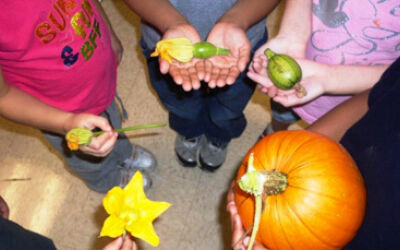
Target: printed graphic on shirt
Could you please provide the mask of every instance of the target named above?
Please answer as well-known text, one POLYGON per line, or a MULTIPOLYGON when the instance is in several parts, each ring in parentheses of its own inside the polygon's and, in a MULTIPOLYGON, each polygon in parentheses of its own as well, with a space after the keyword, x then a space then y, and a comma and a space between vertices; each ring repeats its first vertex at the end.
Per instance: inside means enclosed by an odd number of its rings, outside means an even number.
POLYGON ((400 6, 399 1, 387 0, 318 0, 320 1, 313 0, 313 11, 314 17, 324 25, 319 25, 313 28, 310 41, 311 51, 309 55, 316 61, 332 64, 353 64, 368 65, 387 64, 395 60, 400 54, 400 6))
MULTIPOLYGON (((76 63, 82 57, 85 61, 90 60, 94 53, 98 43, 98 39, 101 38, 101 32, 99 22, 94 15, 93 7, 88 0, 79 1, 77 0, 55 0, 49 14, 47 20, 37 25, 35 31, 35 35, 44 45, 52 43, 59 36, 67 37, 70 36, 71 29, 73 32, 72 36, 78 37, 83 41, 79 51, 74 51, 73 47, 68 44, 61 48, 60 49, 60 57, 61 61, 64 65, 69 67, 76 63)), ((73 38, 71 39, 62 39, 66 41, 77 41, 73 38)))

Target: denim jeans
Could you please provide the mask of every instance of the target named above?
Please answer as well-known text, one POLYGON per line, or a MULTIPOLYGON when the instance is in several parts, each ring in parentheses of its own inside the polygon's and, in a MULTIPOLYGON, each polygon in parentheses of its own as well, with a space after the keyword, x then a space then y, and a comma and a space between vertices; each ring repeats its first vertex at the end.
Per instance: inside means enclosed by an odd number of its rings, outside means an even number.
MULTIPOLYGON (((128 139, 124 134, 120 134, 118 139, 112 151, 105 157, 96 157, 82 153, 81 151, 72 151, 67 148, 65 138, 60 135, 42 131, 45 137, 50 143, 54 149, 58 151, 64 159, 68 168, 83 180, 88 187, 98 192, 105 193, 111 188, 120 184, 121 176, 119 167, 117 166, 131 155, 132 151, 132 145, 128 139)), ((111 105, 100 115, 108 119, 113 128, 120 128, 122 121, 121 113, 114 100, 111 105)))
MULTIPOLYGON (((255 88, 255 83, 246 76, 246 70, 240 74, 233 85, 220 88, 211 89, 207 87, 207 83, 202 82, 202 87, 198 90, 193 90, 189 92, 183 91, 181 86, 177 85, 168 74, 164 75, 160 73, 158 59, 154 57, 149 57, 154 48, 147 48, 145 44, 141 41, 142 50, 147 60, 148 71, 151 83, 165 108, 169 111, 169 121, 170 127, 178 133, 188 138, 204 135, 210 140, 217 143, 227 143, 233 138, 239 137, 245 129, 246 121, 243 111, 251 97, 255 88)), ((254 51, 267 41, 268 34, 266 30, 264 36, 252 49, 251 56, 253 55, 254 51)))

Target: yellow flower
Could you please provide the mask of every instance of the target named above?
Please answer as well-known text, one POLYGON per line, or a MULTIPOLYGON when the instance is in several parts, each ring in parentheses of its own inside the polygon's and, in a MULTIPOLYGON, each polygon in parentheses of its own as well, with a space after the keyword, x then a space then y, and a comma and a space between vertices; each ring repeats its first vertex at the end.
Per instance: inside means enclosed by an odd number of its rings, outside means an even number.
POLYGON ((143 190, 143 178, 141 173, 137 171, 129 183, 122 189, 119 187, 115 187, 111 189, 103 200, 103 205, 105 209, 110 216, 106 219, 100 233, 100 236, 107 236, 115 238, 123 234, 126 230, 130 232, 132 236, 139 238, 147 242, 153 246, 158 246, 159 242, 159 238, 156 233, 152 224, 153 220, 159 216, 169 208, 170 204, 166 202, 157 202, 149 200, 146 196, 143 190))
POLYGON ((189 39, 182 37, 178 38, 165 39, 157 42, 155 51, 150 55, 153 57, 160 56, 164 59, 171 63, 173 58, 174 59, 181 62, 189 62, 193 57, 193 45, 189 39))
POLYGON ((72 129, 67 133, 65 137, 67 141, 67 145, 70 150, 77 150, 79 149, 79 145, 85 145, 89 144, 93 135, 93 133, 91 130, 82 128, 76 128, 72 129))

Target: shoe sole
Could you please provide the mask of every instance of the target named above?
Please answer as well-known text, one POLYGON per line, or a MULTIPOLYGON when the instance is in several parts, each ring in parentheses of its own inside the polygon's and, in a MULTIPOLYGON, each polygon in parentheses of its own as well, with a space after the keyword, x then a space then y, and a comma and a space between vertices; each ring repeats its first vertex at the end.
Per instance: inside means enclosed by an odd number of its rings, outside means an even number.
POLYGON ((215 166, 211 166, 207 164, 203 161, 201 157, 199 157, 200 165, 200 169, 210 172, 213 172, 218 169, 222 166, 222 164, 215 166))
POLYGON ((180 156, 178 156, 180 155, 176 153, 176 155, 180 163, 183 167, 189 168, 193 168, 197 166, 197 161, 191 162, 187 161, 180 156))

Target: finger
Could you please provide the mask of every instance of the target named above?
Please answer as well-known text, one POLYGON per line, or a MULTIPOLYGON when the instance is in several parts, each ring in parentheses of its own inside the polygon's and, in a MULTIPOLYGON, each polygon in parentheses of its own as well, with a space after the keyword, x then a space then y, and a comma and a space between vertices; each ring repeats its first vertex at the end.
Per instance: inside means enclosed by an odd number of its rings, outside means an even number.
POLYGON ((121 250, 136 250, 137 248, 136 244, 133 239, 133 237, 129 234, 127 234, 124 239, 123 246, 122 244, 121 250))
POLYGON ((103 157, 105 152, 102 152, 101 150, 106 141, 112 138, 113 137, 117 137, 117 133, 110 132, 106 132, 96 137, 93 137, 89 145, 80 147, 80 150, 85 153, 88 154, 98 157, 103 157))
POLYGON ((91 120, 90 118, 90 123, 91 123, 88 128, 91 129, 98 128, 102 130, 103 131, 112 131, 113 129, 110 124, 108 120, 106 118, 99 116, 93 116, 91 120))
POLYGON ((122 237, 119 237, 115 239, 104 247, 103 250, 113 250, 120 249, 123 243, 123 241, 122 237))
POLYGON ((227 82, 228 72, 229 74, 229 70, 228 68, 225 68, 221 69, 217 78, 216 82, 217 86, 221 88, 225 86, 227 82))
POLYGON ((232 67, 232 69, 231 67, 227 78, 226 81, 228 85, 232 85, 236 80, 238 77, 240 73, 239 69, 236 67, 232 67))
POLYGON ((160 72, 163 74, 167 74, 169 72, 170 68, 170 63, 167 61, 161 58, 159 60, 159 64, 160 72))
POLYGON ((172 65, 171 66, 169 70, 169 73, 173 79, 174 82, 178 85, 182 85, 183 81, 183 78, 181 74, 181 70, 177 67, 172 65))
POLYGON ((247 72, 247 76, 252 80, 257 83, 263 85, 263 86, 268 88, 272 86, 273 86, 273 84, 267 76, 262 75, 251 72, 247 72))
POLYGON ((212 70, 209 82, 208 84, 210 88, 215 88, 217 83, 217 81, 219 74, 220 70, 219 68, 214 66, 212 69, 212 70))
POLYGON ((184 91, 188 91, 187 92, 192 90, 192 83, 190 74, 188 70, 189 69, 180 69, 180 74, 182 78, 182 87, 184 91))
POLYGON ((197 78, 198 76, 199 81, 201 81, 205 79, 206 72, 205 65, 205 60, 199 60, 195 65, 195 69, 197 73, 197 78))
POLYGON ((199 80, 197 72, 195 67, 193 66, 189 68, 188 71, 191 83, 192 90, 193 89, 199 89, 200 87, 200 80, 199 80))
POLYGON ((212 70, 213 66, 212 68, 212 63, 208 60, 207 59, 204 63, 205 69, 205 73, 204 80, 205 82, 209 82, 211 78, 212 70))

